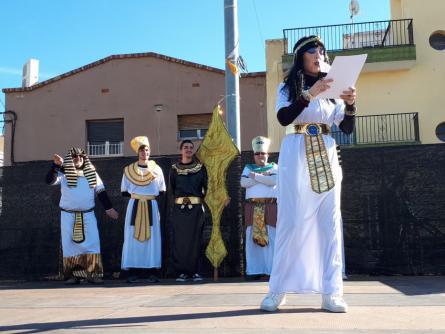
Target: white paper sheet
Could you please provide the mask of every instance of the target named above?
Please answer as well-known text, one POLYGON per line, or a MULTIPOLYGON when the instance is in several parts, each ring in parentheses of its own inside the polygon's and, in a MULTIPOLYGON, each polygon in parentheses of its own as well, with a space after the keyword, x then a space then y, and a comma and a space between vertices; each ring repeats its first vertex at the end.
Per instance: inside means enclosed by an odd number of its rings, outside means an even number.
POLYGON ((326 77, 326 79, 332 79, 334 80, 330 85, 329 89, 317 95, 317 98, 331 98, 335 99, 340 98, 344 91, 351 87, 355 86, 356 82, 366 60, 368 54, 360 54, 362 55, 344 56, 336 56, 326 77))

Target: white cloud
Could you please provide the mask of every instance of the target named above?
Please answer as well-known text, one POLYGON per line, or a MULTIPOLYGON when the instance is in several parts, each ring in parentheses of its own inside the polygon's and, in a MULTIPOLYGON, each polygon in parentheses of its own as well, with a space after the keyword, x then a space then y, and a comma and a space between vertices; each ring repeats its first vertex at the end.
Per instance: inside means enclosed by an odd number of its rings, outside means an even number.
MULTIPOLYGON (((14 68, 6 67, 1 67, 0 65, 0 74, 13 75, 22 75, 22 70, 14 68)), ((39 81, 46 80, 54 77, 58 75, 57 74, 41 72, 39 72, 39 81)))
POLYGON ((13 68, 5 67, 0 67, 0 73, 4 74, 15 75, 20 75, 22 74, 22 70, 13 68))

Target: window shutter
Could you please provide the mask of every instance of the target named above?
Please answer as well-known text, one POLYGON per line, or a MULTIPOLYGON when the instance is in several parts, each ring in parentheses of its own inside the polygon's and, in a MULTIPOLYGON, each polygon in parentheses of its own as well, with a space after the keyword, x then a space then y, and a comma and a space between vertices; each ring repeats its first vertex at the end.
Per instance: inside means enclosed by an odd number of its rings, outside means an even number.
POLYGON ((124 142, 124 124, 123 120, 102 120, 100 121, 87 121, 87 134, 88 142, 93 143, 103 143, 107 141, 111 143, 124 142))
POLYGON ((178 131, 182 130, 203 129, 208 129, 211 120, 212 114, 210 113, 208 114, 200 114, 182 115, 178 115, 178 131))

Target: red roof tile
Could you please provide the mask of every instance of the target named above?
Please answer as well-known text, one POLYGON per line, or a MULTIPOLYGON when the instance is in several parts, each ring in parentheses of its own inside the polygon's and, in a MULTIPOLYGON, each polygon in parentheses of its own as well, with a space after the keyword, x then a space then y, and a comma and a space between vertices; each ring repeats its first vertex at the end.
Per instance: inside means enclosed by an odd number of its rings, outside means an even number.
MULTIPOLYGON (((87 70, 112 60, 119 59, 140 58, 151 57, 175 63, 178 63, 187 66, 205 70, 224 75, 225 71, 217 68, 195 63, 180 59, 152 52, 148 52, 146 53, 140 53, 126 54, 112 55, 94 62, 62 74, 47 80, 40 82, 29 87, 9 88, 5 88, 1 90, 5 93, 22 92, 32 91, 39 88, 54 82, 58 81, 75 74, 87 70)), ((252 77, 265 76, 265 72, 254 72, 250 73, 241 74, 241 77, 252 77)))

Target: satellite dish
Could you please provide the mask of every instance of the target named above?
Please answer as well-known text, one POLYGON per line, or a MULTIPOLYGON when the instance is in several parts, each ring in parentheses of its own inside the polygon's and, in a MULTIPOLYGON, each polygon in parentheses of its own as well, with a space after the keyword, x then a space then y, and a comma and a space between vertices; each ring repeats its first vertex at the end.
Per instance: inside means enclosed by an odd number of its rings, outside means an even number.
POLYGON ((358 14, 360 9, 359 5, 358 0, 351 0, 350 5, 349 3, 349 8, 351 15, 350 19, 354 18, 352 17, 358 14))

